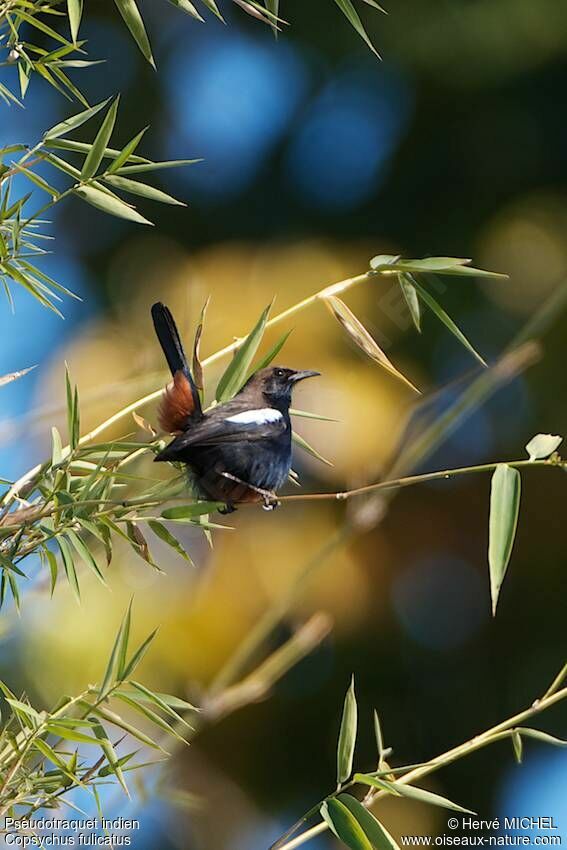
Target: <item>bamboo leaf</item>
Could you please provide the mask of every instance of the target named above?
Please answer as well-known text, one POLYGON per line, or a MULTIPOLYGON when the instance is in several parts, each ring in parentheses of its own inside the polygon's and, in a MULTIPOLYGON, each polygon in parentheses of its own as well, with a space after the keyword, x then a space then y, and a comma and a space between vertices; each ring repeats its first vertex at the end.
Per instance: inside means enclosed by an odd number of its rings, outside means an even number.
POLYGON ((416 290, 419 297, 423 302, 461 343, 485 368, 488 364, 476 350, 467 338, 437 301, 431 295, 413 276, 410 276, 412 284, 416 290))
POLYGON ((44 141, 55 139, 74 129, 79 127, 86 122, 104 108, 110 101, 110 97, 100 103, 81 112, 55 125, 44 133, 44 141))
POLYGON ((94 176, 104 156, 104 153, 110 140, 115 124, 120 97, 118 95, 111 104, 91 147, 85 159, 81 173, 81 180, 87 180, 94 176))
POLYGON ((275 359, 285 344, 293 329, 291 329, 284 334, 280 338, 261 360, 253 367, 252 374, 270 365, 275 359))
POLYGON ((115 157, 115 158, 107 170, 107 174, 111 174, 116 171, 130 159, 135 151, 148 128, 147 126, 135 136, 125 146, 115 157))
POLYGON ((67 0, 67 5, 70 28, 72 39, 76 44, 78 35, 83 9, 83 0, 67 0))
POLYGON ((292 438, 293 443, 304 450, 313 457, 328 466, 332 467, 333 463, 327 459, 314 448, 301 436, 297 432, 293 431, 292 438))
POLYGON ((136 4, 135 0, 115 0, 116 5, 136 43, 146 59, 152 66, 155 70, 155 64, 152 53, 151 48, 142 17, 136 4))
POLYGON ((245 381, 252 362, 263 336, 271 306, 270 304, 262 313, 257 323, 242 343, 232 360, 219 381, 216 391, 216 400, 221 403, 227 401, 239 392, 245 381))
POLYGON ((157 634, 158 629, 155 629, 142 643, 134 653, 130 660, 124 667, 123 674, 124 679, 127 679, 133 673, 140 663, 157 634))
POLYGON ((206 300, 202 308, 198 325, 196 329, 193 347, 192 366, 194 381, 202 401, 204 396, 204 376, 200 353, 200 344, 207 310, 210 300, 210 295, 206 300))
POLYGON ((352 850, 373 850, 373 847, 362 827, 342 801, 337 798, 332 798, 322 804, 320 814, 331 830, 343 844, 352 850))
POLYGON ((499 464, 492 477, 490 503, 489 532, 489 548, 488 552, 493 616, 495 615, 499 594, 506 572, 514 543, 519 513, 521 485, 520 473, 515 469, 505 464, 499 464))
POLYGON ((336 4, 346 17, 351 25, 372 51, 379 59, 380 57, 373 45, 351 0, 335 0, 336 4))
POLYGON ((204 20, 193 4, 190 0, 169 0, 169 2, 177 8, 185 12, 194 18, 202 22, 204 20))
POLYGON ((324 298, 325 303, 331 312, 344 329, 350 338, 366 355, 408 386, 415 392, 419 394, 419 390, 395 367, 364 326, 343 301, 335 296, 331 295, 324 298))
POLYGON ((408 307, 414 325, 419 333, 421 333, 421 313, 419 301, 415 287, 410 276, 400 272, 398 279, 402 293, 408 307))
POLYGON ((148 524, 152 531, 164 542, 172 548, 182 557, 187 561, 192 564, 192 560, 180 543, 163 524, 156 520, 150 520, 148 524))
POLYGON ((358 715, 353 676, 349 687, 345 696, 337 749, 337 781, 339 785, 346 781, 351 776, 355 745, 356 743, 358 715))
POLYGON ((174 205, 186 206, 186 204, 161 190, 149 185, 114 174, 109 174, 103 178, 105 182, 122 191, 136 195, 156 202, 174 205))
POLYGON ((80 198, 96 208, 106 213, 116 217, 128 220, 141 224, 151 225, 152 223, 145 218, 132 207, 112 193, 104 191, 92 185, 83 185, 75 187, 74 191, 80 198))
POLYGON ((384 779, 379 779, 373 776, 361 774, 355 774, 354 781, 368 786, 380 789, 397 796, 401 796, 421 802, 464 813, 475 814, 477 813, 461 806, 439 795, 421 788, 401 783, 394 783, 384 779))
POLYGON ((160 514, 164 519, 171 520, 190 520, 213 512, 223 505, 219 502, 197 502, 185 505, 181 505, 166 509, 160 514))
POLYGON ((117 634, 111 653, 103 679, 99 694, 101 699, 108 693, 115 681, 126 668, 126 657, 128 645, 131 620, 131 616, 132 602, 130 602, 117 634))
POLYGON ((79 603, 81 599, 80 593, 80 589, 76 571, 72 555, 69 545, 65 538, 61 537, 56 540, 60 550, 65 573, 68 581, 79 603))
POLYGON ((357 821, 363 830, 374 850, 399 850, 397 843, 386 829, 360 802, 350 795, 345 794, 341 794, 337 799, 347 808, 350 813, 357 821))

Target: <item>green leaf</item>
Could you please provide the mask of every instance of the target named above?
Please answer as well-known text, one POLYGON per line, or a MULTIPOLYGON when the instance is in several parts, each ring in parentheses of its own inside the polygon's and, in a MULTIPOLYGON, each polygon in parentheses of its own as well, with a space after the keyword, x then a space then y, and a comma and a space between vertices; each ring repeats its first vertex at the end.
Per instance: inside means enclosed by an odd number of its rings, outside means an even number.
POLYGON ((84 185, 82 186, 77 186, 73 191, 83 200, 100 210, 116 217, 132 221, 140 224, 151 225, 152 223, 145 218, 132 207, 109 191, 104 191, 91 185, 84 185))
POLYGON ((201 362, 200 345, 202 335, 207 311, 210 299, 210 295, 206 300, 202 308, 198 324, 195 333, 193 346, 192 363, 193 378, 202 402, 204 397, 204 388, 205 388, 203 367, 201 362))
POLYGON ((324 302, 351 339, 367 356, 395 377, 399 379, 415 392, 419 394, 419 390, 395 367, 364 326, 343 301, 335 296, 329 295, 324 298, 324 302))
POLYGON ((561 747, 567 747, 567 741, 554 736, 540 730, 527 727, 519 727, 516 731, 523 736, 532 738, 551 745, 561 747))
POLYGON ((69 16, 70 29, 73 42, 77 41, 78 34, 83 10, 83 0, 67 0, 68 18, 69 16))
POLYGON ((149 185, 114 174, 111 174, 104 177, 104 181, 118 189, 156 202, 174 205, 186 206, 186 204, 161 190, 149 185))
POLYGON ((55 720, 52 722, 48 722, 47 725, 48 731, 52 734, 56 736, 73 742, 98 745, 99 743, 97 738, 59 724, 55 720))
POLYGON ((118 170, 124 163, 128 161, 138 146, 148 128, 146 127, 133 137, 117 155, 107 170, 107 174, 110 174, 118 170))
POLYGON ((377 748, 379 769, 381 770, 386 758, 386 749, 384 743, 383 735, 379 717, 377 710, 375 709, 373 713, 373 721, 376 744, 377 748))
POLYGON ((322 804, 320 811, 322 817, 334 834, 351 850, 373 850, 373 846, 367 836, 362 827, 356 818, 349 810, 345 804, 339 798, 332 798, 322 804))
POLYGON ((99 694, 101 699, 108 693, 115 681, 121 677, 127 668, 126 663, 126 656, 128 647, 131 619, 132 602, 130 602, 117 634, 111 653, 103 679, 99 694))
POLYGON ((358 715, 353 676, 349 687, 345 696, 337 749, 337 781, 339 785, 346 781, 351 776, 355 745, 356 743, 358 715))
POLYGON ((223 505, 219 502, 197 502, 185 505, 181 505, 166 509, 160 514, 164 519, 171 520, 190 520, 213 512, 223 505))
POLYGON ((341 794, 338 798, 358 822, 375 850, 399 850, 397 843, 385 828, 360 802, 350 795, 345 794, 341 794))
POLYGON ((531 461, 547 458, 555 452, 563 441, 562 436, 547 434, 536 434, 528 443, 525 447, 531 461))
POLYGON ((271 306, 270 304, 262 313, 257 323, 239 347, 231 362, 220 379, 216 389, 216 400, 221 403, 227 401, 237 394, 244 384, 252 362, 263 336, 271 306))
POLYGON ((94 725, 94 732, 101 748, 107 760, 109 771, 116 776, 127 797, 130 798, 130 794, 121 768, 121 760, 119 760, 103 726, 99 722, 94 725))
POLYGON ((346 17, 355 30, 377 57, 380 58, 369 37, 368 36, 360 18, 351 0, 335 0, 336 4, 346 17))
POLYGON ((520 734, 517 730, 513 730, 512 735, 512 741, 515 758, 518 764, 521 764, 523 759, 523 744, 522 739, 520 734))
POLYGON ((158 714, 129 695, 127 695, 123 692, 116 692, 116 698, 125 703, 144 716, 159 728, 171 735, 181 742, 186 743, 185 739, 168 723, 158 714))
POLYGON ((51 140, 57 138, 74 129, 79 127, 86 122, 104 108, 110 101, 110 97, 100 103, 81 112, 55 125, 44 134, 44 140, 51 140))
POLYGON ((318 421, 333 422, 339 422, 340 420, 311 412, 312 411, 305 411, 293 408, 290 408, 289 411, 290 415, 296 416, 300 418, 305 418, 314 420, 318 421))
POLYGON ((70 530, 66 532, 66 536, 86 565, 96 576, 101 583, 105 586, 107 586, 107 582, 90 550, 83 540, 73 531, 70 530))
POLYGON ((175 168, 198 163, 202 161, 202 159, 187 159, 185 160, 181 160, 150 162, 123 166, 116 172, 122 175, 126 174, 141 173, 163 169, 175 168))
POLYGON ((61 537, 56 540, 61 553, 64 568, 67 579, 79 603, 81 598, 79 584, 73 558, 69 545, 65 538, 61 537))
POLYGON ((327 459, 314 448, 301 436, 297 432, 293 431, 292 438, 293 443, 304 450, 314 458, 331 467, 335 464, 327 459))
POLYGON ((51 462, 54 467, 61 463, 63 458, 62 453, 62 442, 60 434, 56 427, 52 427, 52 458, 51 462))
POLYGON ((85 159, 81 172, 81 180, 87 180, 94 176, 104 156, 104 153, 110 140, 115 124, 120 97, 118 95, 111 104, 88 153, 85 159))
POLYGON ((275 359, 285 344, 293 329, 291 329, 284 334, 280 338, 261 360, 253 367, 252 374, 270 365, 275 359))
POLYGON ((190 728, 192 728, 188 722, 176 711, 172 708, 170 704, 157 693, 152 691, 144 686, 144 685, 134 681, 130 681, 129 684, 144 697, 152 704, 158 707, 172 718, 190 728))
POLYGON ((142 17, 136 4, 135 0, 115 0, 116 5, 137 45, 144 56, 154 69, 156 67, 142 17))
POLYGON ((419 333, 421 333, 421 313, 419 301, 415 287, 410 276, 400 272, 398 279, 402 293, 408 307, 414 325, 419 333))
POLYGON ((187 561, 192 564, 192 560, 178 540, 174 536, 163 524, 156 520, 149 520, 148 524, 152 531, 164 542, 172 548, 183 558, 187 561))
POLYGON ((515 469, 505 464, 499 464, 492 477, 490 503, 489 532, 489 546, 488 553, 493 616, 495 615, 499 594, 506 572, 514 543, 519 513, 521 485, 520 473, 515 469))
POLYGON ((43 551, 47 560, 48 567, 50 572, 50 592, 52 596, 55 589, 58 573, 57 560, 53 552, 46 547, 45 547, 43 551))
POLYGON ((123 674, 124 679, 128 678, 134 671, 137 668, 157 634, 158 629, 155 629, 142 643, 134 653, 130 660, 124 667, 123 674))
POLYGON ((384 779, 379 779, 371 775, 359 774, 355 774, 354 781, 365 785, 383 790, 396 796, 401 796, 421 802, 460 812, 472 814, 477 814, 473 811, 463 807, 439 795, 424 789, 401 783, 394 783, 384 779))
POLYGON ((477 360, 485 367, 488 366, 486 362, 446 312, 430 294, 413 276, 409 276, 412 284, 416 290, 420 298, 446 327, 477 360))
POLYGON ((169 0, 170 3, 180 10, 185 12, 194 18, 202 22, 204 20, 193 4, 188 0, 169 0))

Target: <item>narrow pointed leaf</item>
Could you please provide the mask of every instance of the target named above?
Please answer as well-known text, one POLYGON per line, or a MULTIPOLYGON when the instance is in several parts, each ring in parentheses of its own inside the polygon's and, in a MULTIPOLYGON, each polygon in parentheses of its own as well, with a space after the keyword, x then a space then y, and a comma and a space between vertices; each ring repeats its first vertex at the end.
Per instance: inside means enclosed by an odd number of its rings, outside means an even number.
POLYGON ((395 840, 386 829, 358 800, 351 796, 346 794, 340 794, 338 799, 349 811, 356 819, 375 850, 399 850, 399 846, 395 840))
POLYGON ((332 831, 342 843, 351 850, 374 850, 373 846, 357 819, 349 810, 339 798, 332 798, 322 804, 320 811, 322 817, 332 831))
POLYGON ((237 394, 244 384, 252 362, 263 336, 271 306, 270 304, 262 313, 257 323, 238 349, 234 357, 219 381, 216 391, 216 401, 221 402, 227 401, 237 394))
POLYGON ((423 302, 461 343, 485 368, 487 364, 483 358, 476 350, 467 338, 437 301, 431 295, 412 275, 411 281, 418 294, 419 297, 423 302))
POLYGON ((186 204, 161 190, 149 185, 114 174, 110 174, 103 179, 115 188, 156 202, 174 205, 186 206, 186 204))
POLYGON ((209 295, 202 308, 199 321, 196 329, 193 347, 192 368, 194 381, 202 401, 204 394, 204 375, 201 361, 200 348, 201 337, 203 332, 207 309, 210 301, 209 295))
POLYGON ((340 785, 347 780, 351 774, 357 731, 358 714, 353 677, 345 697, 337 749, 337 781, 340 785))
POLYGON ((351 0, 335 0, 336 4, 346 17, 355 30, 375 55, 380 58, 378 53, 373 45, 351 0))
POLYGON ((313 457, 328 466, 332 467, 333 463, 326 458, 314 448, 301 436, 297 432, 293 431, 292 438, 293 443, 304 450, 313 457))
POLYGON ((82 180, 87 180, 95 174, 104 156, 104 153, 110 140, 115 124, 119 101, 117 96, 110 106, 92 145, 90 150, 85 159, 81 173, 82 180))
POLYGON ((116 5, 137 45, 148 62, 155 68, 155 64, 150 45, 142 17, 136 4, 135 0, 115 0, 116 5))
POLYGON ((109 167, 106 173, 111 174, 116 171, 130 159, 135 151, 148 128, 147 127, 142 130, 131 140, 126 145, 117 155, 109 167))
POLYGON ((96 105, 85 110, 55 125, 44 134, 44 139, 49 140, 57 138, 87 122, 91 118, 104 108, 109 103, 110 98, 96 105))
POLYGON ((349 337, 366 355, 408 386, 415 392, 419 393, 418 389, 395 367, 364 326, 341 299, 331 295, 323 298, 330 311, 345 330, 349 337))
POLYGON ((91 185, 77 186, 74 191, 80 198, 96 208, 106 213, 116 217, 132 221, 140 224, 151 225, 151 222, 145 218, 132 207, 112 193, 103 191, 91 185))
POLYGON ((519 471, 505 464, 499 464, 492 477, 490 503, 489 532, 489 547, 488 554, 493 615, 495 615, 499 594, 506 572, 514 543, 519 513, 521 485, 521 480, 519 471))
POLYGON ((71 34, 74 43, 77 40, 83 9, 83 0, 67 0, 67 5, 71 34))
POLYGON ((421 334, 421 312, 420 305, 415 286, 413 284, 410 276, 402 273, 397 275, 402 293, 409 310, 414 325, 421 334))
POLYGON ((355 774, 354 781, 359 783, 386 791, 396 796, 401 796, 421 802, 464 813, 477 814, 473 811, 463 807, 439 795, 421 788, 401 783, 394 783, 387 780, 361 774, 355 774))
POLYGON ((253 372, 256 372, 270 365, 275 359, 285 344, 293 329, 291 329, 284 334, 280 338, 261 360, 256 364, 254 365, 253 372))

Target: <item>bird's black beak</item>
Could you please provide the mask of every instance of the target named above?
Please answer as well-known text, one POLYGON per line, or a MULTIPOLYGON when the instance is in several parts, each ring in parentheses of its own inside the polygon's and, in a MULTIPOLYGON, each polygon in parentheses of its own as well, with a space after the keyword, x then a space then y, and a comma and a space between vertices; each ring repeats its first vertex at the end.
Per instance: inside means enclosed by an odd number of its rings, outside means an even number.
POLYGON ((309 370, 302 370, 294 372, 289 378, 289 381, 294 384, 298 382, 308 378, 320 376, 320 372, 309 370))

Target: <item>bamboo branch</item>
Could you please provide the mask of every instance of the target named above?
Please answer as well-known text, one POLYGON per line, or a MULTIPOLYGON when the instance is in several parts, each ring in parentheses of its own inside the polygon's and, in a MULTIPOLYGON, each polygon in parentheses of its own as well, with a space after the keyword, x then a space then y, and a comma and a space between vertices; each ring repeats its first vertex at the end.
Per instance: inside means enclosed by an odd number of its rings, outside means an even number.
MULTIPOLYGON (((553 693, 544 695, 541 699, 537 700, 528 708, 524 710, 480 734, 438 756, 428 762, 413 769, 397 779, 395 783, 404 785, 411 784, 463 757, 467 756, 504 737, 509 737, 515 728, 555 704, 567 698, 567 687, 553 693)), ((322 821, 283 844, 276 844, 279 850, 294 850, 327 830, 329 826, 322 821)), ((388 794, 384 791, 378 791, 362 802, 368 808, 388 794)))

